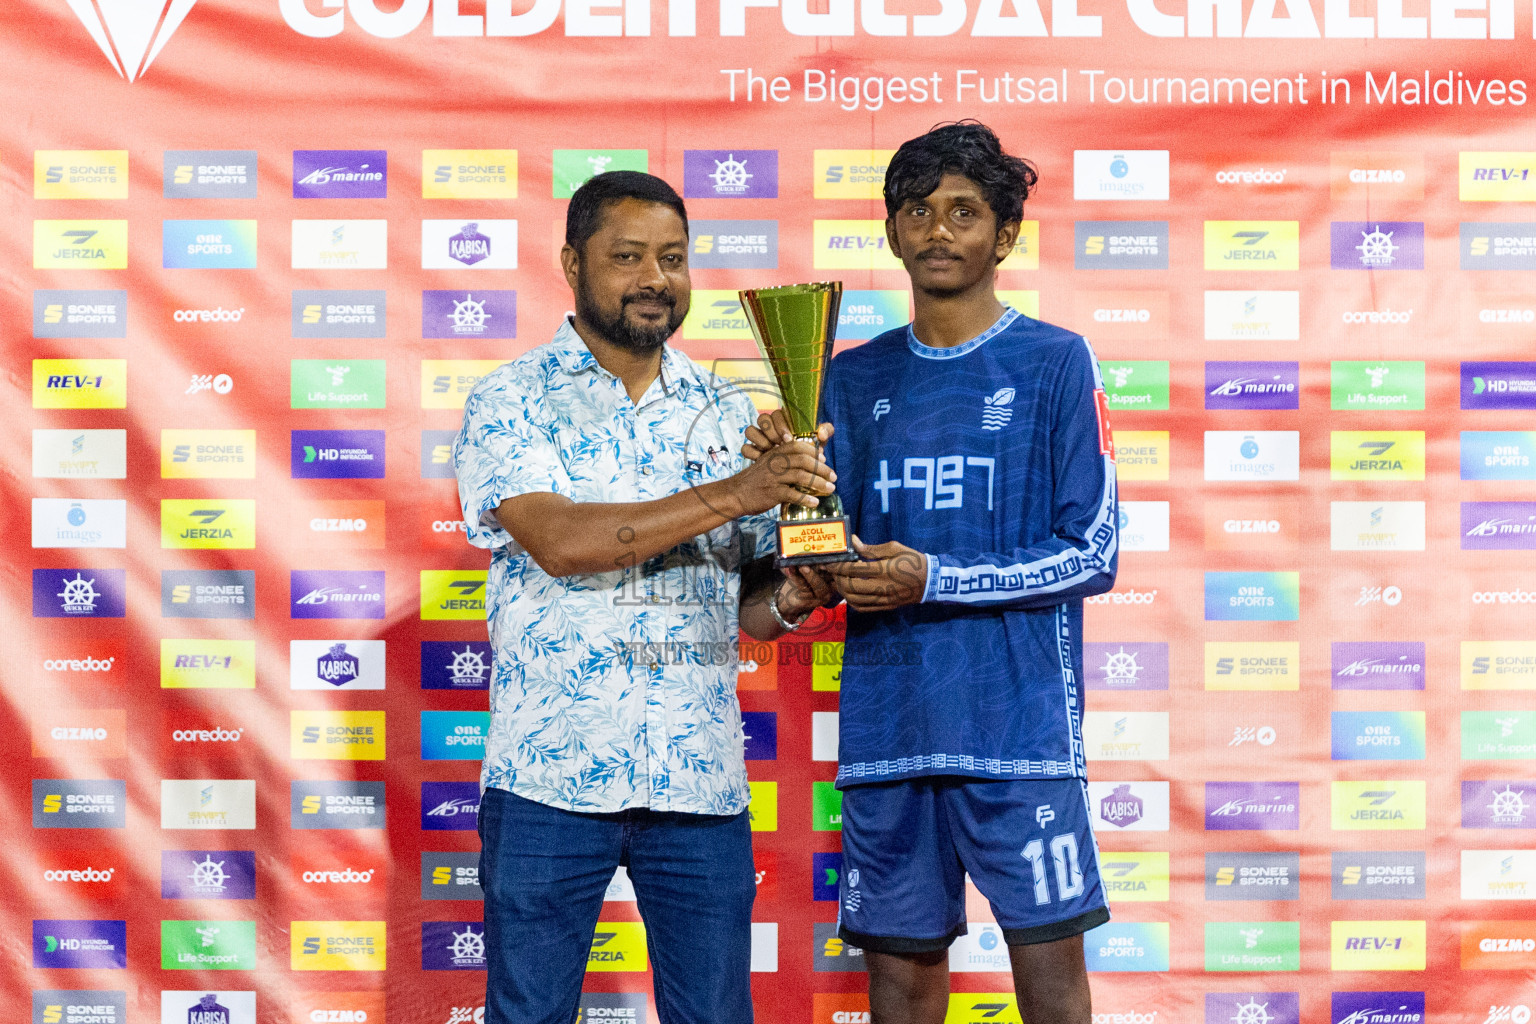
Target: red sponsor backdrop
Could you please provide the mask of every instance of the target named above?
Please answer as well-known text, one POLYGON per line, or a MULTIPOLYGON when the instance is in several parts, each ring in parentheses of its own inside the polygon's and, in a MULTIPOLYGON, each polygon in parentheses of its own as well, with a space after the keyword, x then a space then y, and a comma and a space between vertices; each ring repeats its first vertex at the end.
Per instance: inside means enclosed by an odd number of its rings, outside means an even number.
MULTIPOLYGON (((6 1018, 23 1020, 34 989, 122 991, 132 1021, 159 1020, 162 990, 254 991, 261 1024, 339 1018, 450 1024, 478 1019, 482 973, 422 971, 422 922, 475 919, 477 904, 422 900, 422 853, 477 850, 473 832, 422 830, 421 784, 476 778, 477 762, 420 760, 419 712, 484 710, 485 692, 422 688, 420 641, 483 641, 482 623, 421 619, 421 571, 483 569, 485 556, 459 543, 452 481, 431 475, 459 413, 435 383, 475 371, 425 360, 505 360, 547 340, 571 298, 554 262, 565 206, 559 150, 630 159, 682 186, 688 150, 707 150, 717 189, 688 197, 695 221, 774 221, 773 258, 734 270, 695 245, 698 292, 836 277, 851 289, 904 290, 868 225, 884 208, 856 190, 858 150, 886 151, 937 121, 978 116, 1040 167, 1037 247, 1003 269, 999 285, 1094 340, 1105 366, 1166 363, 1166 402, 1110 383, 1127 502, 1167 503, 1167 535, 1137 506, 1117 593, 1088 609, 1091 642, 1168 645, 1167 688, 1143 689, 1092 664, 1093 780, 1170 783, 1167 830, 1100 830, 1105 853, 1168 853, 1165 899, 1155 863, 1133 869, 1155 898, 1115 903, 1116 921, 1168 924, 1168 970, 1095 972, 1095 1003, 1106 1024, 1206 1021, 1206 993, 1298 992, 1302 1020, 1329 1021, 1332 991, 1421 990, 1434 1020, 1479 1022, 1534 1001, 1527 952, 1484 949, 1482 940, 1536 938, 1529 902, 1491 900, 1488 872, 1462 866, 1462 850, 1504 850, 1491 871, 1521 877, 1529 832, 1462 828, 1462 781, 1536 778, 1528 759, 1462 759, 1463 713, 1532 711, 1529 676, 1483 693, 1462 643, 1530 641, 1530 549, 1467 550, 1461 502, 1536 500, 1530 474, 1463 479, 1461 432, 1531 430, 1530 412, 1462 408, 1460 361, 1528 359, 1535 336, 1528 257, 1478 251, 1478 236, 1527 248, 1536 232, 1528 6, 1188 4, 907 3, 534 5, 408 0, 393 14, 364 0, 334 7, 262 0, 134 5, 31 0, 12 7, 0 53, 9 116, 0 130, 4 344, 8 371, 5 704, 13 755, 5 761, 6 1018), (160 920, 256 921, 253 971, 160 971, 160 920), (387 972, 294 971, 292 921, 386 921, 387 972), (161 850, 255 850, 255 900, 161 899, 161 850), (295 760, 290 711, 384 711, 389 755, 383 760, 295 760), (254 828, 210 832, 161 827, 163 780, 255 780, 254 828), (1207 831, 1204 783, 1299 781, 1299 830, 1207 831), (292 640, 386 642, 384 689, 295 689, 289 681, 292 640), (126 570, 125 617, 34 617, 27 585, 37 569, 126 570), (516 269, 424 269, 422 221, 517 221, 516 269), (1425 759, 1360 761, 1330 759, 1331 712, 1424 713, 1425 759), (1206 572, 1299 572, 1296 621, 1207 621, 1206 572), (32 498, 125 501, 123 547, 29 547, 32 498), (33 920, 127 920, 125 970, 62 968, 33 962, 33 920), (161 499, 255 500, 253 547, 162 548, 161 499), (422 337, 423 290, 516 290, 515 338, 422 337), (293 220, 388 221, 380 269, 294 269, 293 220), (387 150, 384 197, 294 199, 294 150, 387 150), (294 619, 290 571, 384 570, 381 619, 294 619), (384 430, 381 478, 306 480, 290 460, 290 430, 384 430), (1209 900, 1206 853, 1299 852, 1299 900, 1209 900), (1213 972, 1210 924, 1300 921, 1299 971, 1213 972), (167 268, 162 221, 254 220, 253 269, 167 268), (293 781, 383 782, 388 830, 302 830, 293 781), (1423 851, 1422 899, 1334 900, 1333 853, 1423 851), (122 780, 127 798, 123 829, 43 828, 35 780, 122 780), (1334 642, 1423 642, 1423 689, 1340 690, 1334 642), (384 292, 387 324, 377 337, 304 337, 293 293, 307 288, 384 292), (256 197, 170 198, 168 151, 256 151, 256 197), (426 150, 516 150, 514 194, 436 198, 426 150), (122 478, 39 474, 37 431, 124 430, 122 478), (242 478, 178 477, 163 431, 255 430, 255 458, 242 478), (1205 362, 1297 362, 1294 408, 1221 409, 1205 362), (162 571, 237 570, 255 573, 251 618, 182 618, 162 571), (34 293, 58 289, 125 290, 129 312, 122 337, 74 337, 51 326, 34 293), (1207 431, 1296 432, 1296 474, 1239 479, 1212 463, 1207 431), (1335 922, 1426 922, 1427 946, 1406 971, 1358 971, 1335 922), (345 408, 301 408, 295 360, 385 362, 373 398, 345 408), (255 644, 206 655, 255 659, 244 685, 163 687, 161 640, 255 644), (1344 361, 1422 363, 1422 404, 1353 408, 1335 383, 1344 361), (122 407, 30 389, 37 360, 126 359, 122 407), (1353 474, 1336 453, 1335 431, 1422 432, 1424 469, 1353 474), (1423 780, 1422 829, 1333 828, 1357 805, 1334 782, 1386 789, 1423 780), (109 159, 51 151, 124 151, 127 188, 104 198, 60 198, 47 167, 109 159), (105 231, 126 220, 125 267, 53 263, 65 230, 105 231), (1272 690, 1228 690, 1218 659, 1280 656, 1258 643, 1292 643, 1299 656, 1272 690), (1345 269, 1381 222, 1401 223, 1373 269, 1345 269), (773 151, 756 169, 738 193, 717 163, 746 151, 773 151), (177 310, 244 310, 237 322, 176 314, 177 310), (1358 531, 1338 502, 1370 502, 1358 531), (1367 224, 1331 247, 1333 222, 1367 224), (1148 236, 1161 258, 1132 260, 1148 236), (1422 262, 1407 249, 1422 224, 1422 262)), ((839 849, 838 832, 812 828, 812 784, 833 778, 834 762, 813 759, 812 713, 836 711, 836 691, 812 688, 810 642, 837 640, 835 622, 821 637, 782 645, 741 676, 743 708, 777 713, 777 758, 750 763, 753 780, 777 783, 776 828, 755 834, 762 878, 756 920, 777 925, 775 956, 759 949, 758 1020, 844 1024, 861 1020, 863 973, 830 971, 812 926, 835 920, 835 902, 812 900, 812 855, 839 849)), ((957 970, 952 1021, 979 1019, 1009 985, 1005 974, 957 970)), ((702 321, 679 342, 695 358, 752 358, 751 343, 702 321)), ((649 991, 649 973, 592 973, 588 992, 649 991)), ((633 903, 608 902, 605 921, 634 921, 633 903)), ((101 370, 66 362, 45 372, 85 376, 101 370)))

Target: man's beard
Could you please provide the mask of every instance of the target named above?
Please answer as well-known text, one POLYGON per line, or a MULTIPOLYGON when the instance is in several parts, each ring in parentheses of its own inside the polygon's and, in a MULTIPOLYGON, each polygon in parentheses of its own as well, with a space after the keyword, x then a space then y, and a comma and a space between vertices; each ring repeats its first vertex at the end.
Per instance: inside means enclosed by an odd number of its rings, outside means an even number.
POLYGON ((605 340, 621 348, 639 354, 644 354, 656 351, 674 334, 686 316, 688 307, 678 310, 675 296, 669 291, 658 293, 635 293, 624 296, 617 314, 611 317, 604 314, 594 301, 582 278, 578 275, 575 295, 576 311, 583 322, 594 330, 605 340), (626 315, 629 304, 642 298, 659 300, 666 303, 670 310, 665 325, 645 326, 634 323, 626 315))

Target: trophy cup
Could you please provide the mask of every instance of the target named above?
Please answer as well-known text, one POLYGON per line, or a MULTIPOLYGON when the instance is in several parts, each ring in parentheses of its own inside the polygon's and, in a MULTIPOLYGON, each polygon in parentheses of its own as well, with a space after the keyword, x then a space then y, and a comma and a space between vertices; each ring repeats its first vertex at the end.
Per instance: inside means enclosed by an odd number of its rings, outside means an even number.
MULTIPOLYGON (((832 351, 842 289, 841 282, 824 282, 740 291, 742 307, 761 352, 776 379, 784 410, 796 440, 804 440, 819 448, 817 429, 824 379, 832 351)), ((835 494, 821 498, 815 509, 798 504, 782 506, 777 526, 778 552, 774 566, 780 567, 856 560, 840 501, 835 494)))

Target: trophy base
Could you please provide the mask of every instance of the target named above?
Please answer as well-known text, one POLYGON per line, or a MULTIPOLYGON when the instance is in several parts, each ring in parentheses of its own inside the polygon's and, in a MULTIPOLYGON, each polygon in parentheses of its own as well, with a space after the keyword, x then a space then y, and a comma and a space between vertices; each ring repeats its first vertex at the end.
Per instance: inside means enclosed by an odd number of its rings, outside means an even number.
POLYGON ((775 568, 812 565, 858 560, 849 540, 847 519, 843 517, 825 517, 812 519, 780 520, 777 525, 779 552, 775 559, 775 568))

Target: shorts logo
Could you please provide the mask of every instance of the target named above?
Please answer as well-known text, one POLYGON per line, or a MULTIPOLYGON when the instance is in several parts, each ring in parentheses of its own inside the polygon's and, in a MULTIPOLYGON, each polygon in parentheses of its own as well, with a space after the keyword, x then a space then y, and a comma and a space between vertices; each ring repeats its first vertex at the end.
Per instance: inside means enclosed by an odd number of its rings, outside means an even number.
POLYGON ((493 655, 488 641, 421 641, 421 689, 436 689, 484 690, 489 688, 493 655))
POLYGON ((1205 221, 1204 226, 1205 257, 1204 264, 1205 270, 1272 271, 1297 270, 1299 263, 1299 221, 1205 221))
POLYGON ((818 150, 813 153, 813 199, 830 199, 878 200, 882 198, 886 168, 895 150, 818 150))
POLYGON ((732 151, 700 150, 684 150, 684 198, 776 198, 778 194, 778 155, 776 150, 736 150, 732 151))
POLYGON ((1292 901, 1299 899, 1300 855, 1295 852, 1265 853, 1205 853, 1205 899, 1216 901, 1279 900, 1292 901))
POLYGON ((387 220, 310 220, 294 219, 291 226, 291 265, 293 269, 387 269, 388 250, 387 237, 387 220))
POLYGON ((422 292, 422 337, 457 339, 508 339, 516 337, 516 291, 474 289, 470 290, 428 290, 422 292))
POLYGON ((1152 690, 1167 690, 1169 686, 1168 644, 1160 642, 1120 643, 1088 642, 1084 648, 1085 688, 1091 690, 1133 691, 1152 690))
POLYGON ((124 828, 126 820, 126 783, 122 780, 70 780, 38 779, 32 781, 32 825, 36 829, 124 828))
POLYGON ((386 744, 385 711, 291 711, 290 716, 291 758, 297 760, 323 759, 328 760, 384 760, 386 744))
POLYGON ((292 196, 296 199, 327 198, 387 198, 387 155, 385 151, 345 150, 293 151, 292 196))
POLYGON ((385 432, 381 430, 293 430, 290 441, 291 476, 296 479, 383 479, 385 475, 385 432))
POLYGON ((1365 222, 1348 221, 1330 223, 1331 268, 1347 270, 1422 270, 1424 266, 1424 227, 1422 222, 1365 222))
POLYGON ((1110 922, 1093 929, 1084 934, 1084 948, 1088 971, 1093 972, 1105 971, 1152 972, 1168 970, 1169 952, 1169 927, 1167 923, 1110 922))
POLYGON ((420 716, 421 756, 423 760, 479 760, 484 757, 486 740, 490 723, 490 712, 462 711, 421 711, 420 716))
POLYGON ((817 269, 881 269, 902 270, 902 264, 890 251, 883 220, 826 220, 818 219, 813 222, 813 266, 817 269))
POLYGON ((161 780, 161 829, 229 830, 255 829, 255 780, 161 780))
POLYGON ((126 613, 126 571, 121 569, 33 569, 33 618, 123 618, 126 613))
POLYGON ((421 829, 434 831, 451 830, 476 830, 481 795, 478 782, 423 782, 421 790, 421 829))
POLYGON ((1332 898, 1336 900, 1421 900, 1425 898, 1426 882, 1426 856, 1424 852, 1349 852, 1335 851, 1332 855, 1332 898))
POLYGON ((295 971, 384 971, 386 967, 386 924, 382 921, 293 921, 290 927, 290 968, 295 971))
POLYGON ((110 359, 33 359, 32 364, 32 403, 34 409, 121 409, 126 407, 126 360, 110 359))
POLYGON ((1205 830, 1299 830, 1299 782, 1206 782, 1205 787, 1205 830))
POLYGON ((38 289, 33 292, 32 337, 38 338, 126 338, 128 303, 126 290, 38 289))
POLYGON ((1074 268, 1081 270, 1105 270, 1128 269, 1167 270, 1169 229, 1167 221, 1077 221, 1074 225, 1074 268))
POLYGON ((422 197, 428 199, 516 199, 518 183, 518 155, 516 150, 492 149, 488 150, 424 150, 422 156, 422 197))
POLYGON ((581 150, 554 150, 552 154, 552 193, 554 198, 570 198, 578 188, 593 176, 610 171, 626 170, 648 172, 648 150, 585 149, 581 150))
POLYGON ((1336 971, 1346 970, 1421 971, 1425 969, 1426 951, 1426 925, 1424 921, 1400 920, 1375 920, 1371 921, 1333 921, 1331 932, 1331 968, 1336 971))
POLYGON ((474 269, 478 270, 517 269, 518 225, 517 220, 497 219, 471 222, 459 220, 423 220, 421 231, 421 266, 425 269, 455 270, 474 269))
POLYGON ((690 242, 689 263, 692 268, 763 268, 772 269, 778 267, 778 222, 773 220, 698 220, 690 222, 690 242))
POLYGON ((1295 362, 1206 362, 1205 367, 1205 407, 1209 410, 1293 410, 1299 407, 1299 364, 1295 362))
POLYGON ((163 155, 163 197, 169 199, 199 198, 232 199, 257 197, 258 181, 257 170, 258 156, 256 151, 194 151, 166 150, 163 155))
POLYGON ((1389 781, 1335 782, 1331 784, 1331 819, 1333 830, 1423 830, 1426 826, 1426 785, 1423 780, 1398 780, 1389 781))
POLYGON ((294 338, 385 338, 387 293, 382 290, 313 290, 299 289, 291 292, 291 333, 294 338))
POLYGON ((162 266, 168 268, 253 269, 257 266, 257 220, 165 220, 162 226, 162 266))
POLYGON ((1465 270, 1536 270, 1536 222, 1463 222, 1460 226, 1460 269, 1465 270))
POLYGON ((384 829, 386 824, 386 796, 384 783, 363 781, 292 781, 290 788, 290 808, 291 828, 298 830, 339 829, 384 829))

